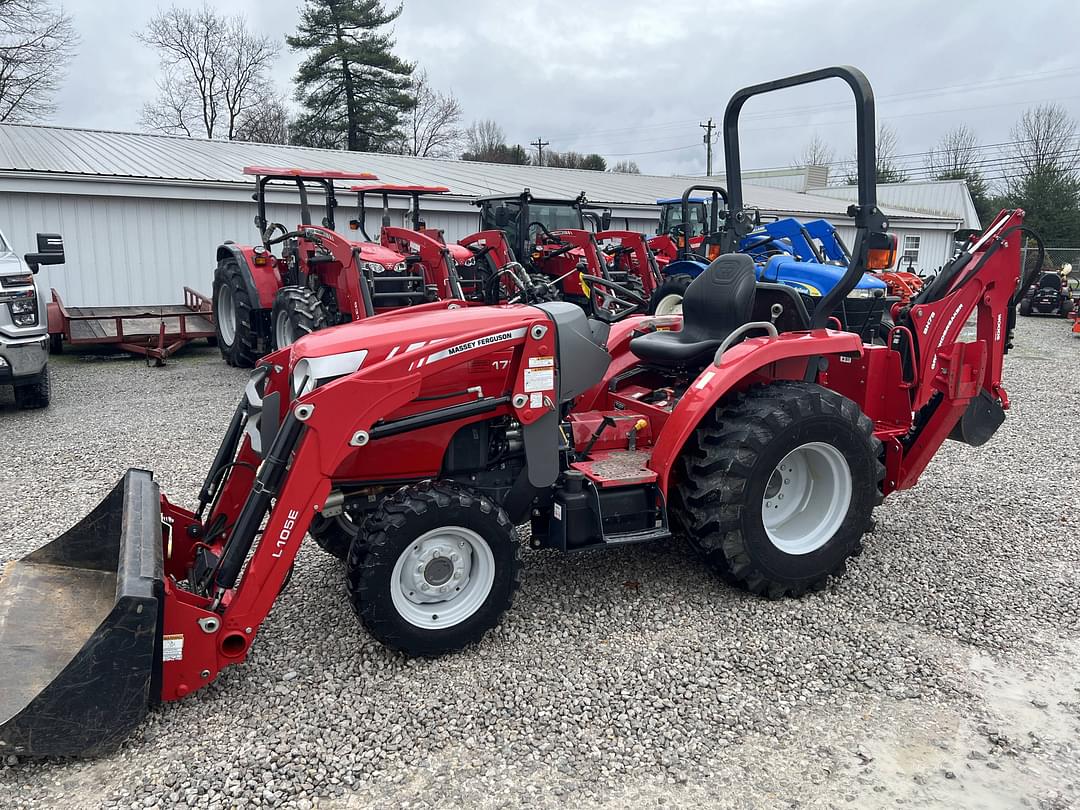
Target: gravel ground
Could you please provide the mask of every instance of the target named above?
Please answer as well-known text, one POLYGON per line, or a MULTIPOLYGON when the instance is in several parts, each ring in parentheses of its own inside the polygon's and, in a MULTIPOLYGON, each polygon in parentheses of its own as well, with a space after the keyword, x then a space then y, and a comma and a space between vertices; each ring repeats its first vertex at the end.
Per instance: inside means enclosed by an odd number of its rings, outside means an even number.
MULTIPOLYGON (((437 661, 411 661, 387 652, 360 630, 347 604, 340 565, 309 543, 246 663, 230 669, 202 693, 154 711, 117 754, 93 761, 7 761, 0 765, 0 806, 95 807, 285 805, 302 807, 425 806, 985 806, 1065 808, 1080 802, 1080 496, 1076 426, 1080 396, 1080 343, 1061 320, 1025 320, 1006 369, 1015 407, 994 441, 979 450, 949 443, 913 491, 892 496, 878 512, 877 530, 845 579, 806 599, 772 603, 745 596, 715 581, 680 543, 572 556, 526 551, 526 580, 513 609, 479 647, 437 661)), ((129 465, 151 468, 174 501, 192 502, 246 376, 220 362, 215 350, 198 348, 157 370, 133 360, 64 355, 53 362, 54 404, 47 412, 16 412, 8 398, 0 400, 0 445, 13 450, 0 468, 0 563, 18 557, 62 531, 98 501, 129 465)))

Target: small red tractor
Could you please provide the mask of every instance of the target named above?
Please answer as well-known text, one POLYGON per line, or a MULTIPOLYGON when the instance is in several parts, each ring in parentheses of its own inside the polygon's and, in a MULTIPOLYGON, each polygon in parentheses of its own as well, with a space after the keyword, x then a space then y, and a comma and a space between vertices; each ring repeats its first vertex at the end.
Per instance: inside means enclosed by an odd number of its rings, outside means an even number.
MULTIPOLYGON (((213 290, 213 306, 219 350, 230 365, 250 367, 267 351, 284 347, 304 335, 331 326, 358 320, 381 312, 460 295, 455 279, 456 266, 447 248, 428 238, 418 252, 408 250, 392 236, 411 232, 385 224, 382 243, 373 242, 363 230, 363 220, 352 220, 367 241, 353 242, 335 232, 336 180, 378 179, 373 174, 247 166, 243 172, 256 178, 257 225, 262 245, 244 246, 229 242, 218 247, 213 290), (268 219, 268 190, 278 181, 294 185, 299 191, 301 222, 294 230, 268 219), (322 192, 325 215, 318 225, 312 221, 310 192, 322 192), (281 244, 280 257, 271 250, 281 244)), ((446 192, 444 187, 367 186, 360 189, 361 202, 365 191, 405 194, 413 198, 413 217, 419 222, 419 198, 422 194, 446 192)))
MULTIPOLYGON (((861 548, 875 508, 889 493, 913 487, 946 438, 980 446, 1000 427, 1010 403, 1001 378, 1021 282, 1022 210, 1005 211, 901 311, 885 345, 867 345, 856 334, 829 329, 831 314, 880 251, 893 250, 887 219, 876 205, 873 95, 864 74, 851 67, 833 67, 743 89, 729 101, 723 122, 731 210, 743 211, 737 123, 745 101, 763 93, 833 78, 845 81, 856 97, 858 188, 852 256, 843 278, 809 317, 798 295, 786 285, 757 282, 752 257, 729 251, 688 286, 681 316, 658 319, 596 307, 597 320, 567 301, 482 307, 440 300, 312 334, 265 357, 251 375, 192 510, 171 502, 147 471, 131 469, 97 508, 72 529, 9 567, 0 586, 0 753, 20 755, 90 755, 113 748, 142 719, 150 702, 182 699, 245 659, 289 575, 304 537, 314 524, 349 517, 348 543, 326 545, 345 557, 344 582, 360 623, 386 646, 409 655, 436 656, 478 641, 511 606, 523 570, 515 525, 529 523, 531 546, 573 552, 684 538, 726 582, 771 599, 822 589, 861 548), (969 315, 977 319, 974 333, 964 340, 969 315)), ((590 297, 613 281, 592 277, 590 297)))
POLYGON ((611 230, 611 212, 606 209, 598 210, 589 204, 583 192, 575 199, 539 198, 526 189, 520 194, 481 197, 474 202, 481 208, 481 229, 503 231, 514 255, 534 281, 544 280, 558 299, 576 303, 588 311, 596 303, 622 310, 643 308, 638 299, 647 302, 660 281, 659 271, 645 236, 628 230, 611 230), (598 301, 591 292, 588 276, 600 278, 617 286, 605 285, 598 301), (615 289, 623 290, 616 301, 615 289))

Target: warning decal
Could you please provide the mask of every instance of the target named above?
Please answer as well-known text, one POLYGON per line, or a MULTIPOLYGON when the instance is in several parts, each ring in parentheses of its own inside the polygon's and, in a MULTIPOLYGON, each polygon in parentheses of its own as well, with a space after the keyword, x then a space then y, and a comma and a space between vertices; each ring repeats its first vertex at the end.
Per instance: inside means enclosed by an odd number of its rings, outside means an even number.
POLYGON ((184 634, 173 634, 163 636, 162 657, 162 661, 177 661, 182 660, 183 656, 184 634))
POLYGON ((554 391, 554 368, 546 369, 524 369, 524 392, 533 392, 554 391))
POLYGON ((537 356, 535 357, 530 357, 528 362, 529 368, 554 368, 554 356, 537 356))

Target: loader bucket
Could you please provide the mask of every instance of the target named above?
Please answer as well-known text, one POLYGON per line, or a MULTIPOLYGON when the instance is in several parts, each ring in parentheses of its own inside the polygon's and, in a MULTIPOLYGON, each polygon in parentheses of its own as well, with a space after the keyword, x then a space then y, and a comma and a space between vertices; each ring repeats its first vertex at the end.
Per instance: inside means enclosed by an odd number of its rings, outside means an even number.
POLYGON ((159 492, 150 472, 132 468, 88 516, 55 540, 7 566, 0 577, 0 756, 93 756, 113 749, 144 718, 150 702, 160 696, 161 631, 163 599, 162 539, 159 492))

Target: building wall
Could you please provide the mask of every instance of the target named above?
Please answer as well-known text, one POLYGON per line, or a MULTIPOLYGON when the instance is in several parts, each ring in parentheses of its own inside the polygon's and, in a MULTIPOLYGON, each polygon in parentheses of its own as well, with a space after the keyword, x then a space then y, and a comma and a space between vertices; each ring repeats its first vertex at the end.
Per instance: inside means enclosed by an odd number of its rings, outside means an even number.
MULTIPOLYGON (((59 232, 65 239, 67 265, 41 268, 43 288, 55 287, 65 302, 72 306, 151 305, 180 302, 185 285, 207 295, 211 294, 216 246, 229 239, 245 244, 258 241, 253 222, 256 210, 246 189, 179 191, 144 185, 117 190, 108 184, 83 183, 72 194, 31 191, 0 192, 0 225, 19 254, 34 249, 36 232, 59 232)), ((443 229, 448 242, 456 240, 478 229, 477 209, 460 200, 429 200, 422 206, 427 227, 443 229)), ((902 246, 904 233, 918 233, 922 240, 918 270, 936 270, 952 253, 952 239, 949 230, 896 227, 902 246)), ((612 228, 627 228, 651 235, 658 223, 658 212, 636 208, 614 209, 612 228)), ((274 192, 267 217, 293 227, 299 220, 299 210, 287 193, 274 192)), ((348 220, 357 215, 353 195, 342 195, 336 214, 338 231, 357 238, 348 228, 348 220)), ((368 231, 375 237, 380 223, 381 209, 368 207, 368 231)), ((835 222, 850 246, 855 231, 845 220, 835 222)), ((407 211, 402 207, 391 209, 395 224, 407 225, 407 211)), ((317 222, 324 213, 315 207, 313 217, 317 222)))

